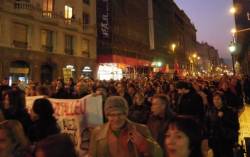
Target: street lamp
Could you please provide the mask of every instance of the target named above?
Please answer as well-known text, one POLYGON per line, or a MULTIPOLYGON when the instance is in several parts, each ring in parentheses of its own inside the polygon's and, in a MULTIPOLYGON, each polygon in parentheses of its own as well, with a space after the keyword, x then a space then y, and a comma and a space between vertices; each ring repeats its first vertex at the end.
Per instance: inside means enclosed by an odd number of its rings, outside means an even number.
POLYGON ((198 63, 201 58, 200 56, 199 56, 195 53, 191 54, 190 53, 189 60, 191 65, 191 69, 192 73, 195 73, 196 71, 196 67, 197 65, 195 64, 199 64, 198 63))
POLYGON ((237 10, 233 5, 230 9, 230 13, 233 14, 235 14, 237 10))
POLYGON ((234 58, 234 54, 236 50, 236 46, 234 42, 231 42, 229 45, 229 51, 232 57, 232 64, 233 70, 233 74, 235 74, 235 66, 234 63, 235 65, 234 61, 235 63, 234 58))
POLYGON ((174 43, 171 44, 171 49, 173 52, 174 53, 175 52, 176 44, 174 43))

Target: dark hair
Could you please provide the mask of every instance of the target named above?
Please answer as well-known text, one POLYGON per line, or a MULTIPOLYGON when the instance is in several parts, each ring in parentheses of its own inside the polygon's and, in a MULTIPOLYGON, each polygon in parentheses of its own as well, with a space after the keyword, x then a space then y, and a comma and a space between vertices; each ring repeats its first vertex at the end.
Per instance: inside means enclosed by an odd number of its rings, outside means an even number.
POLYGON ((48 99, 44 98, 41 98, 37 99, 34 101, 33 108, 32 108, 35 113, 39 115, 40 118, 49 118, 53 117, 54 110, 51 103, 48 99))
POLYGON ((192 87, 193 86, 189 83, 185 81, 180 81, 176 83, 176 89, 191 89, 192 87))
POLYGON ((40 150, 41 151, 45 154, 45 157, 77 157, 77 156, 74 145, 70 137, 66 134, 58 134, 50 136, 43 140, 39 142, 38 143, 35 149, 35 153, 40 150))
POLYGON ((16 90, 10 90, 4 93, 2 98, 4 98, 1 100, 4 100, 6 95, 8 95, 10 106, 10 107, 12 110, 13 114, 18 114, 24 112, 25 112, 25 93, 23 91, 19 90, 15 91, 16 90))
MULTIPOLYGON (((176 116, 174 117, 168 121, 168 123, 164 131, 164 134, 168 131, 170 127, 174 126, 175 127, 179 130, 181 131, 188 137, 189 141, 189 145, 190 153, 189 157, 201 157, 202 155, 201 149, 202 135, 202 127, 198 122, 197 120, 190 116, 176 116)), ((163 153, 166 153, 166 149, 165 152, 163 153)), ((163 147, 164 149, 166 148, 164 147, 163 147)))

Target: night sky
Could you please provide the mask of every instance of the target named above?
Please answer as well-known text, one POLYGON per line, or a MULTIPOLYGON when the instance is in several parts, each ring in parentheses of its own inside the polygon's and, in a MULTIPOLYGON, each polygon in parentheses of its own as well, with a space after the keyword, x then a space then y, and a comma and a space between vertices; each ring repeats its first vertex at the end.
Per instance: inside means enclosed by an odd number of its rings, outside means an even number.
POLYGON ((199 42, 203 41, 213 46, 218 50, 220 57, 225 58, 230 58, 230 55, 228 51, 228 45, 232 39, 232 35, 231 35, 230 31, 234 26, 234 18, 229 12, 229 10, 232 5, 232 0, 175 0, 175 1, 179 7, 180 8, 185 11, 195 26, 197 30, 197 39, 199 42))

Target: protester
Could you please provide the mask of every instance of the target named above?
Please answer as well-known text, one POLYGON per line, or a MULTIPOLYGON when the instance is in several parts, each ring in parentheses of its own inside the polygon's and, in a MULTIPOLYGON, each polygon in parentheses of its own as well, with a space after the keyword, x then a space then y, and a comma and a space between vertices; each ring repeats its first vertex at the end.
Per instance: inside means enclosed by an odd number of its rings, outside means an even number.
POLYGON ((178 100, 177 107, 177 113, 181 115, 185 115, 192 116, 199 120, 201 122, 203 122, 204 118, 204 108, 203 104, 202 99, 197 93, 192 86, 192 84, 184 81, 179 81, 176 86, 177 89, 180 96, 178 100))
POLYGON ((59 98, 64 99, 69 97, 69 96, 65 88, 64 81, 62 79, 58 79, 56 83, 56 88, 53 94, 52 95, 53 98, 59 98))
POLYGON ((149 128, 152 134, 153 138, 159 142, 162 138, 161 134, 163 131, 163 127, 168 121, 170 119, 174 116, 174 114, 170 107, 170 104, 166 95, 160 94, 161 95, 156 95, 152 98, 151 113, 151 114, 147 123, 147 125, 149 128))
POLYGON ((131 97, 128 93, 126 89, 126 85, 125 87, 124 83, 118 83, 116 87, 116 89, 118 96, 123 96, 121 97, 125 98, 128 103, 129 107, 131 106, 133 102, 132 103, 132 98, 131 97))
POLYGON ((41 99, 36 99, 33 104, 31 112, 31 118, 33 122, 33 123, 29 129, 28 132, 29 137, 32 143, 38 142, 39 141, 49 136, 50 135, 56 134, 60 132, 59 126, 57 124, 55 117, 53 116, 54 110, 51 103, 48 99, 44 98, 39 98, 41 99))
POLYGON ((30 151, 29 150, 29 143, 24 133, 23 127, 22 127, 21 123, 15 120, 8 120, 0 122, 0 157, 31 157, 30 151))
POLYGON ((225 106, 223 102, 222 101, 222 95, 219 93, 214 93, 213 98, 213 100, 214 106, 209 109, 206 114, 206 123, 208 136, 209 146, 213 149, 214 155, 214 157, 233 157, 233 148, 236 143, 237 143, 238 137, 239 122, 238 121, 237 114, 232 111, 232 109, 225 106))
POLYGON ((202 157, 201 145, 202 141, 202 128, 193 117, 182 116, 178 116, 170 120, 164 132, 165 137, 163 145, 165 156, 166 157, 202 157))
POLYGON ((7 92, 4 93, 3 97, 3 101, 1 105, 1 107, 4 117, 9 120, 11 119, 20 121, 23 127, 24 127, 25 133, 27 133, 27 129, 30 127, 31 123, 31 121, 28 113, 26 109, 25 95, 24 92, 18 89, 16 90, 11 90, 7 92))
POLYGON ((145 98, 143 94, 144 93, 140 93, 138 92, 134 95, 133 104, 129 109, 129 113, 128 117, 131 121, 143 124, 146 124, 148 120, 150 112, 150 107, 148 103, 146 103, 145 98))
POLYGON ((77 157, 77 153, 76 153, 74 145, 72 141, 68 135, 64 134, 57 134, 48 137, 37 144, 35 150, 35 157, 77 157))
POLYGON ((162 157, 162 152, 160 147, 155 140, 151 137, 149 129, 145 126, 132 122, 127 119, 128 111, 128 106, 127 102, 123 97, 119 96, 112 96, 107 99, 105 106, 105 115, 107 116, 108 122, 105 124, 96 128, 93 132, 91 138, 89 152, 90 157, 101 157, 105 156, 120 157, 142 157, 146 156, 157 157, 162 157))
POLYGON ((9 85, 9 78, 7 77, 5 77, 0 84, 0 103, 2 101, 2 97, 5 92, 11 89, 11 87, 9 85))

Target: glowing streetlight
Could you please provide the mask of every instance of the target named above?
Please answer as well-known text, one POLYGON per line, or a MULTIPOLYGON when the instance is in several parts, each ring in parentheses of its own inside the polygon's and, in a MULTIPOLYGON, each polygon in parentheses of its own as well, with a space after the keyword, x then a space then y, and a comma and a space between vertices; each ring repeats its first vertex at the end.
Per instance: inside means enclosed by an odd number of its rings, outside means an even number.
POLYGON ((172 51, 175 52, 176 44, 174 43, 172 43, 171 46, 172 51))
POLYGON ((191 56, 194 58, 198 57, 197 56, 197 54, 195 53, 191 56))
POLYGON ((235 44, 230 44, 229 46, 229 50, 231 54, 235 52, 236 51, 236 47, 235 44))
POLYGON ((231 32, 233 35, 237 32, 236 28, 232 28, 231 31, 231 32))
POLYGON ((233 5, 230 9, 230 13, 233 14, 235 14, 237 10, 236 9, 233 5))

